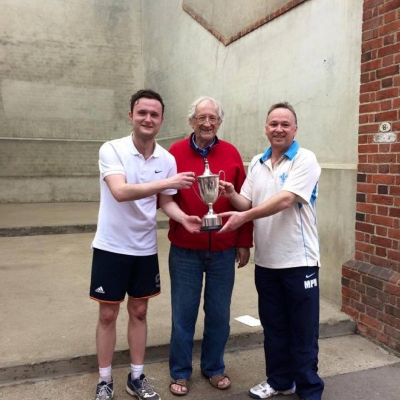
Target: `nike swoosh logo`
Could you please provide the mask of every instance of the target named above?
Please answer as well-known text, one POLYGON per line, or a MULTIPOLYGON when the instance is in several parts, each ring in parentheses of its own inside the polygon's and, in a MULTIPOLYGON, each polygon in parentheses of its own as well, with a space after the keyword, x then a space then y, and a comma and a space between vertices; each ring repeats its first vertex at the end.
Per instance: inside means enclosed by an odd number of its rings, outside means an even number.
POLYGON ((315 273, 311 273, 313 274, 307 275, 304 277, 307 279, 313 276, 314 274, 315 276, 315 273))
POLYGON ((156 174, 162 172, 162 170, 155 170, 155 172, 156 174))

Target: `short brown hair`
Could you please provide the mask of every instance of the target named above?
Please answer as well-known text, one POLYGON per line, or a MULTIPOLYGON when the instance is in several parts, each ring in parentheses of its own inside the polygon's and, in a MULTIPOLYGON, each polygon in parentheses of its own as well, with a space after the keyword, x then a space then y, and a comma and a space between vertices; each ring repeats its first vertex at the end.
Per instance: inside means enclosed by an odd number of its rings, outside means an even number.
POLYGON ((130 109, 132 114, 133 110, 133 109, 136 102, 141 98, 154 99, 160 102, 162 106, 162 115, 164 115, 164 112, 165 106, 163 102, 162 98, 160 94, 152 90, 148 89, 142 89, 133 94, 130 101, 130 109))
POLYGON ((293 113, 295 120, 296 126, 297 124, 297 116, 295 111, 292 105, 291 106, 288 102, 284 101, 285 102, 279 102, 272 105, 269 110, 267 114, 267 119, 270 114, 270 113, 276 109, 280 108, 284 108, 289 110, 293 113))

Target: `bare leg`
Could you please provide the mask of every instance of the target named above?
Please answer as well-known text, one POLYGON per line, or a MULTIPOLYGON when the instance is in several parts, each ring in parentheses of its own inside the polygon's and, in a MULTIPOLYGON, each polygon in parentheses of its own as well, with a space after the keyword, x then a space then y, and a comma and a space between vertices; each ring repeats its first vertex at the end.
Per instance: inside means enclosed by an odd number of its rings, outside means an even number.
POLYGON ((116 342, 116 321, 119 313, 120 305, 118 304, 99 303, 99 317, 96 334, 96 339, 98 362, 100 368, 106 368, 112 364, 113 355, 116 342))
POLYGON ((145 360, 145 354, 147 338, 147 322, 146 317, 147 311, 148 299, 135 299, 129 296, 127 308, 129 313, 128 332, 128 340, 130 351, 131 363, 137 365, 143 365, 145 360))

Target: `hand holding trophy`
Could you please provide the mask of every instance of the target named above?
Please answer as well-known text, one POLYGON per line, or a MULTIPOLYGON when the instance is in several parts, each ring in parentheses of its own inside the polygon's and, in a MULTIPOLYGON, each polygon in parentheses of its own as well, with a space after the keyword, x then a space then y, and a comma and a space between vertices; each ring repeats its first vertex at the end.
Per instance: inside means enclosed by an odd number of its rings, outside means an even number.
POLYGON ((219 197, 219 188, 220 174, 221 172, 225 174, 222 170, 217 174, 213 174, 210 170, 209 164, 207 158, 204 159, 205 165, 205 169, 202 175, 196 177, 196 181, 197 179, 201 200, 210 208, 207 214, 203 216, 202 221, 202 226, 200 231, 204 231, 217 230, 222 228, 222 219, 219 215, 215 214, 212 207, 213 205, 219 197))

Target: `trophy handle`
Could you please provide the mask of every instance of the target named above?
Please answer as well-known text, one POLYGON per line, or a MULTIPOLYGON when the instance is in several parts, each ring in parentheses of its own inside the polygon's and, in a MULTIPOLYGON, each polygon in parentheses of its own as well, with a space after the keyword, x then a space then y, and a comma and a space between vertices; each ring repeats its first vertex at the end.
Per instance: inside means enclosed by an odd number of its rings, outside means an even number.
MULTIPOLYGON (((202 203, 207 205, 203 200, 200 195, 196 192, 195 187, 195 185, 192 185, 191 188, 191 190, 192 188, 197 197, 202 203)), ((194 172, 195 176, 195 180, 197 181, 197 176, 199 176, 195 173, 194 172)))
MULTIPOLYGON (((220 170, 218 173, 218 174, 220 177, 222 173, 223 174, 223 178, 222 180, 226 181, 224 180, 226 180, 226 175, 224 170, 220 170)), ((221 195, 221 191, 220 191, 218 196, 217 198, 218 200, 221 195)), ((220 180, 221 178, 221 177, 219 178, 220 180)))

